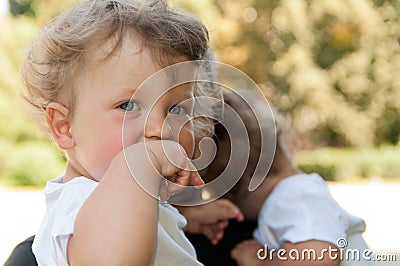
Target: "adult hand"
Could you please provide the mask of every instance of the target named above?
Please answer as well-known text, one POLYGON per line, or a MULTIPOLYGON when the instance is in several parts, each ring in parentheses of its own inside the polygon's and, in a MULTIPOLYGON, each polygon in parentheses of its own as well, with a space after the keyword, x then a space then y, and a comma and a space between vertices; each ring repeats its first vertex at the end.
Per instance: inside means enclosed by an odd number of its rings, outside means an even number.
POLYGON ((263 248, 263 246, 257 241, 253 239, 249 240, 246 240, 236 245, 231 251, 231 257, 236 260, 239 266, 252 266, 260 264, 260 259, 258 259, 257 255, 259 250, 263 248))

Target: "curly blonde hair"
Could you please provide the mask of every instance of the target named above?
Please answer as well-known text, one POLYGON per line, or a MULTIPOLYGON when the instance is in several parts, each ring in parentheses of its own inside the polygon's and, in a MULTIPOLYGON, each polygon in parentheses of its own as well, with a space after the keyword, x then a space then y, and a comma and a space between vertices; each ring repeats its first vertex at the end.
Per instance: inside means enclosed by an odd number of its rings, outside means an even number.
MULTIPOLYGON (((121 47, 122 40, 126 34, 133 34, 138 38, 138 42, 149 51, 155 63, 163 67, 182 61, 208 59, 208 31, 199 19, 187 13, 173 9, 163 0, 144 1, 134 0, 86 0, 76 5, 50 22, 46 27, 42 29, 34 39, 29 47, 21 68, 21 76, 23 84, 22 95, 29 107, 32 115, 44 132, 48 133, 44 111, 49 103, 56 101, 65 105, 70 111, 69 116, 73 114, 76 90, 75 80, 89 52, 108 41, 112 40, 113 46, 109 54, 104 57, 104 61, 115 51, 121 47)), ((195 96, 213 94, 214 86, 195 86, 195 96)), ((210 134, 210 120, 199 119, 201 125, 196 125, 206 133, 203 134, 210 134)))

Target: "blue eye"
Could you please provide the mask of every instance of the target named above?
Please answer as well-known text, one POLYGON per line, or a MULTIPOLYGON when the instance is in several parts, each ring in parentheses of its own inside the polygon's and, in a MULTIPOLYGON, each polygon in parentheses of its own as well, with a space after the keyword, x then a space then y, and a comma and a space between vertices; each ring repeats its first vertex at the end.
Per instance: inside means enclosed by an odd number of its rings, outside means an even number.
POLYGON ((125 102, 120 105, 119 106, 120 109, 127 111, 135 111, 139 109, 139 107, 137 103, 133 101, 127 101, 129 102, 125 102))
POLYGON ((188 112, 186 108, 182 106, 178 105, 173 105, 175 106, 172 106, 169 110, 170 113, 175 114, 188 114, 188 112))

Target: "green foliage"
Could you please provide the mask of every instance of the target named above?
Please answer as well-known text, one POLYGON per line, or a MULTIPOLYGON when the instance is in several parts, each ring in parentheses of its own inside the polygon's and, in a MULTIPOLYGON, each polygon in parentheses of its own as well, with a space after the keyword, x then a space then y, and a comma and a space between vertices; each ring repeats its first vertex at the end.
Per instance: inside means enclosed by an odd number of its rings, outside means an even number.
POLYGON ((28 42, 37 30, 37 26, 34 25, 31 20, 24 18, 17 19, 9 18, 2 18, 0 22, 3 27, 0 28, 0 36, 2 41, 0 43, 0 132, 0 138, 5 139, 11 144, 37 139, 43 139, 43 137, 28 118, 25 113, 21 98, 19 96, 19 91, 21 84, 19 80, 19 70, 24 52, 28 42))
POLYGON ((400 178, 400 147, 396 146, 383 146, 379 148, 349 149, 335 149, 333 148, 299 152, 296 156, 295 160, 300 169, 307 173, 317 173, 324 177, 326 180, 333 181, 339 181, 357 178, 362 178, 379 177, 391 179, 396 178, 400 178))
POLYGON ((272 31, 269 41, 274 55, 269 74, 270 84, 275 101, 280 109, 291 114, 293 118, 293 124, 296 130, 318 144, 334 146, 354 146, 377 145, 388 142, 395 145, 399 140, 398 122, 400 118, 400 103, 392 100, 400 93, 400 77, 396 74, 400 60, 400 47, 397 40, 400 36, 399 23, 399 1, 381 1, 375 6, 370 1, 360 0, 338 0, 336 1, 281 1, 279 7, 271 11, 271 24, 268 31, 272 31), (284 37, 289 33, 293 34, 297 40, 288 42, 284 37), (386 118, 389 111, 392 117, 391 121, 386 118), (282 82, 286 83, 283 91, 280 87, 282 82))
POLYGON ((388 143, 395 144, 399 143, 400 99, 400 44, 400 2, 393 0, 339 0, 331 1, 309 0, 276 0, 272 1, 258 0, 233 1, 229 0, 209 0, 201 1, 202 8, 198 1, 180 0, 183 6, 198 14, 200 18, 204 19, 211 32, 211 40, 218 59, 241 69, 257 82, 276 107, 291 116, 295 130, 317 145, 362 147, 388 143))
POLYGON ((50 0, 8 0, 9 10, 10 14, 14 17, 20 18, 21 17, 29 17, 34 19, 39 24, 43 24, 51 18, 65 10, 77 1, 69 0, 56 0, 58 1, 50 0))
POLYGON ((65 163, 61 155, 44 137, 30 120, 25 113, 22 101, 19 95, 20 83, 18 74, 25 48, 39 28, 37 22, 23 16, 17 18, 7 17, 1 19, 0 38, 1 36, 0 49, 0 139, 0 181, 2 184, 19 185, 43 186, 45 182, 61 174, 65 163))
MULTIPOLYGON (((256 81, 278 109, 290 115, 296 132, 318 146, 334 146, 365 147, 386 143, 399 144, 400 128, 400 50, 400 2, 396 0, 337 0, 331 1, 309 0, 245 0, 241 1, 221 0, 174 0, 173 3, 195 13, 204 21, 210 32, 211 44, 218 60, 239 68, 256 81)), ((0 18, 0 179, 5 180, 30 180, 25 183, 43 183, 45 177, 54 177, 43 173, 41 158, 47 157, 41 152, 47 152, 55 158, 47 160, 58 166, 59 156, 25 116, 18 93, 20 85, 18 74, 25 48, 36 32, 55 15, 66 9, 76 1, 70 0, 8 0, 14 16, 0 18), (37 176, 32 178, 33 171, 38 171, 37 176), (32 150, 27 145, 34 143, 32 150)), ((354 175, 359 176, 381 175, 387 177, 399 176, 395 148, 357 150, 357 156, 348 150, 330 150, 324 154, 303 152, 299 160, 301 167, 307 171, 316 171, 330 179, 339 179, 354 175)))
POLYGON ((0 164, 0 180, 4 183, 12 185, 44 186, 47 181, 60 175, 65 167, 65 161, 59 152, 47 142, 41 141, 37 141, 33 142, 24 142, 23 144, 15 145, 12 148, 8 145, 0 145, 0 154, 2 154, 2 164, 0 164))
POLYGON ((32 7, 32 0, 8 0, 10 12, 13 16, 27 15, 28 16, 35 16, 35 13, 32 7))

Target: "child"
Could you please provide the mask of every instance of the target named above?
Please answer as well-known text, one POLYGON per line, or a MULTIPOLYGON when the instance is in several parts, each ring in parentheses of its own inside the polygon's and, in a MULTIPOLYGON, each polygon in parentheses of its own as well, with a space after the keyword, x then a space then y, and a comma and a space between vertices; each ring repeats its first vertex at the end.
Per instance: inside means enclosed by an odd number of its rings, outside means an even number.
MULTIPOLYGON (((251 237, 253 232, 257 225, 257 217, 262 204, 265 198, 264 192, 259 188, 250 193, 248 187, 258 162, 261 149, 261 132, 253 111, 257 111, 257 115, 261 118, 261 130, 269 143, 263 146, 271 154, 275 145, 275 127, 273 123, 271 113, 263 113, 270 109, 264 98, 257 100, 255 94, 246 90, 241 90, 239 94, 228 89, 223 91, 224 103, 232 107, 239 116, 238 125, 230 124, 231 130, 235 130, 236 126, 243 123, 246 129, 249 139, 249 156, 245 170, 238 182, 223 198, 198 207, 178 207, 179 211, 188 219, 188 225, 184 229, 188 238, 195 247, 199 260, 206 265, 238 265, 230 256, 230 251, 239 243, 251 237), (219 217, 213 213, 231 212, 236 211, 239 215, 230 217, 229 221, 219 217), (210 225, 208 221, 214 218, 221 218, 215 223, 210 225), (241 99, 243 95, 246 99, 247 103, 241 99), (199 217, 196 220, 193 216, 199 217), (192 225, 193 221, 198 222, 192 225), (202 219, 200 217, 208 217, 202 219)), ((231 145, 236 145, 243 141, 239 139, 232 139, 223 122, 216 124, 214 138, 217 148, 214 160, 204 171, 202 175, 207 183, 219 177, 226 167, 231 159, 231 145)))
MULTIPOLYGON (((365 224, 363 220, 350 214, 341 208, 330 194, 325 182, 319 175, 302 173, 294 164, 289 153, 281 125, 275 121, 277 129, 276 146, 275 155, 268 176, 257 190, 249 193, 248 188, 251 177, 251 168, 243 177, 236 188, 231 193, 231 199, 242 210, 245 217, 253 217, 258 216, 258 227, 253 233, 255 240, 244 241, 232 250, 231 255, 240 266, 271 265, 371 265, 369 261, 361 259, 349 260, 341 260, 339 248, 343 247, 341 241, 346 240, 346 248, 359 250, 360 254, 368 248, 361 235, 365 230, 365 224), (316 253, 315 257, 308 258, 306 253, 305 258, 301 258, 301 254, 311 250, 316 253), (300 254, 300 259, 296 258, 295 254, 300 254), (271 249, 275 249, 275 253, 271 253, 271 249)), ((233 93, 224 93, 225 102, 232 106, 246 123, 250 138, 250 143, 255 151, 260 149, 258 124, 249 106, 257 112, 257 108, 265 104, 265 99, 246 97, 252 100, 245 103, 242 98, 233 93)), ((261 131, 275 130, 275 126, 270 124, 262 124, 261 131)), ((232 139, 233 143, 238 140, 232 139)))
MULTIPOLYGON (((246 221, 258 221, 258 228, 254 233, 255 240, 248 240, 241 243, 231 250, 235 243, 226 243, 225 238, 237 243, 244 240, 247 231, 246 224, 233 222, 233 231, 230 226, 225 230, 224 237, 221 241, 221 230, 215 229, 219 233, 219 237, 209 233, 205 235, 215 244, 220 241, 214 248, 198 237, 188 235, 198 254, 199 260, 208 265, 237 265, 223 255, 230 252, 233 259, 241 266, 272 265, 370 265, 368 261, 363 260, 357 261, 344 260, 340 261, 338 251, 338 240, 347 239, 349 249, 358 249, 361 253, 367 247, 360 234, 365 230, 365 225, 363 220, 348 213, 339 206, 329 193, 325 183, 317 174, 308 175, 301 172, 292 161, 281 124, 267 119, 268 114, 263 114, 259 111, 267 104, 263 98, 256 98, 250 93, 244 91, 239 94, 246 96, 247 104, 240 95, 227 90, 224 93, 224 101, 238 113, 248 132, 250 144, 250 156, 247 167, 242 177, 233 189, 224 197, 232 201, 241 210, 246 221), (275 141, 275 126, 275 122, 277 130, 275 155, 268 176, 255 191, 249 192, 248 187, 256 166, 258 157, 261 149, 260 132, 269 137, 269 141, 275 141), (291 250, 300 254, 306 249, 315 251, 318 259, 291 260, 287 253, 291 250), (285 250, 286 257, 278 257, 276 252, 269 257, 271 249, 280 250, 285 250), (259 128, 254 112, 258 112, 264 122, 259 128), (330 258, 328 252, 322 253, 324 249, 333 251, 330 258), (215 253, 222 254, 216 257, 215 253)), ((217 154, 213 162, 208 169, 206 177, 211 178, 217 177, 224 168, 229 158, 230 147, 240 140, 230 138, 227 131, 217 123, 215 130, 215 139, 219 139, 217 154)), ((211 209, 217 207, 214 202, 201 207, 207 209, 207 213, 212 213, 211 209)))
POLYGON ((185 224, 185 219, 169 204, 157 201, 159 190, 164 200, 180 189, 179 185, 200 185, 204 183, 189 160, 194 151, 196 138, 212 131, 212 124, 206 119, 191 122, 190 116, 199 111, 192 99, 198 95, 214 95, 212 91, 188 84, 176 86, 170 90, 163 90, 162 80, 166 78, 165 72, 150 78, 156 72, 167 66, 191 60, 205 59, 208 51, 207 31, 201 22, 188 14, 179 13, 167 6, 164 1, 104 0, 86 0, 59 16, 40 32, 28 50, 21 72, 24 85, 23 96, 33 110, 40 125, 48 130, 57 146, 64 151, 67 159, 64 175, 48 182, 44 191, 46 197, 47 211, 33 244, 33 250, 39 265, 199 265, 193 248, 185 237, 181 229, 185 224), (160 175, 169 178, 173 183, 166 183, 160 175), (148 79, 147 86, 139 88, 142 83, 148 79), (171 154, 176 162, 170 162, 171 154))

